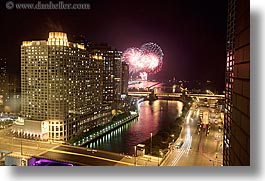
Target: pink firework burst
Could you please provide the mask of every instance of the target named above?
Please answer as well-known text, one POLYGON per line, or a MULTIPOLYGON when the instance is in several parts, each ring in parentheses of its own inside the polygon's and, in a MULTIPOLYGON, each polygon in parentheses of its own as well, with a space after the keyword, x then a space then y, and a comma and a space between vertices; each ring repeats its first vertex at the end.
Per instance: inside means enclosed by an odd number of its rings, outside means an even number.
POLYGON ((143 45, 142 45, 140 49, 138 48, 129 48, 123 53, 122 60, 128 63, 130 68, 130 73, 132 74, 140 72, 145 72, 149 74, 154 74, 160 71, 162 67, 163 61, 162 63, 163 58, 163 54, 162 50, 157 44, 153 43, 147 43, 143 45))
POLYGON ((128 49, 123 53, 122 60, 123 61, 127 62, 129 65, 129 67, 130 73, 134 73, 138 72, 143 68, 140 62, 138 61, 141 57, 141 53, 140 49, 136 48, 130 48, 128 49))

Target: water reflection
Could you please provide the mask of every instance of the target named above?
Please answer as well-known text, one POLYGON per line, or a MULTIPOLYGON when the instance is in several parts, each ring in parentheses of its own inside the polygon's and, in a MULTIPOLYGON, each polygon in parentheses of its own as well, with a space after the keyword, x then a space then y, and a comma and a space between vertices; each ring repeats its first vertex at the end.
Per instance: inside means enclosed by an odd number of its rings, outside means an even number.
POLYGON ((146 101, 139 104, 139 116, 138 120, 133 121, 109 133, 97 140, 87 145, 87 147, 92 148, 110 151, 112 152, 123 153, 132 155, 134 152, 134 146, 144 141, 150 137, 150 133, 156 134, 159 130, 168 126, 171 122, 176 121, 176 118, 180 116, 183 105, 182 102, 169 100, 156 100, 152 102, 146 101))

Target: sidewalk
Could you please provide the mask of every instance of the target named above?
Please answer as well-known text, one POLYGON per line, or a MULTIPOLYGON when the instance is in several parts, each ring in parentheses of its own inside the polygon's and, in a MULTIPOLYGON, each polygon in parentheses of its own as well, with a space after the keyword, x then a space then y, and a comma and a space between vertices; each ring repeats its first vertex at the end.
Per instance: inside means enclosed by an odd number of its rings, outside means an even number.
MULTIPOLYGON (((162 159, 163 158, 159 158, 154 156, 147 155, 143 155, 145 156, 140 156, 136 157, 136 160, 135 157, 126 158, 125 156, 121 161, 124 162, 131 163, 131 166, 156 166, 160 165, 160 163, 162 159)), ((119 164, 115 165, 118 166, 119 166, 119 164)))

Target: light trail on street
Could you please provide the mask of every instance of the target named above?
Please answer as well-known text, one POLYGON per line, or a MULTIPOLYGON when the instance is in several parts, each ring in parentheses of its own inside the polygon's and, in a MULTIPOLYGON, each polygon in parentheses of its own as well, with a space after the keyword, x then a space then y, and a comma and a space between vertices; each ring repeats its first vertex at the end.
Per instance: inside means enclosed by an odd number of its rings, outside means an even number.
POLYGON ((222 161, 222 151, 220 142, 222 142, 222 135, 218 129, 218 124, 211 124, 211 131, 207 134, 207 128, 200 127, 200 112, 209 110, 205 107, 197 107, 196 103, 193 103, 187 113, 184 119, 184 123, 182 127, 182 130, 178 139, 171 147, 169 152, 160 166, 216 166, 221 165, 222 161), (182 140, 183 144, 178 150, 176 147, 176 143, 178 144, 182 140), (219 158, 216 158, 218 154, 219 158))
POLYGON ((171 152, 169 155, 162 164, 164 166, 176 166, 178 162, 184 154, 188 154, 190 152, 192 141, 191 129, 190 127, 191 115, 193 114, 193 110, 191 109, 190 109, 187 114, 185 118, 185 123, 183 128, 179 139, 177 140, 181 140, 183 141, 183 145, 178 149, 175 148, 175 144, 173 144, 171 148, 171 152))

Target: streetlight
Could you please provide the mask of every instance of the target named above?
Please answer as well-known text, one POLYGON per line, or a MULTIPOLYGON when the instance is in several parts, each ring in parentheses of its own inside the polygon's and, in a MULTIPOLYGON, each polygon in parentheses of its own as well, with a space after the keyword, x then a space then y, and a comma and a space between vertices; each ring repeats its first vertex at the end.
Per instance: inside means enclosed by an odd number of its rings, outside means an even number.
POLYGON ((136 146, 134 146, 134 150, 135 162, 135 167, 137 165, 136 162, 137 153, 136 150, 136 146))
POLYGON ((21 141, 21 155, 23 155, 22 148, 22 138, 21 141))
POLYGON ((214 165, 214 160, 210 160, 212 159, 208 160, 213 163, 213 167, 214 165))
POLYGON ((158 167, 159 165, 159 161, 160 153, 158 156, 158 167))
POLYGON ((150 153, 152 157, 152 131, 151 133, 151 144, 150 153))
POLYGON ((215 159, 210 159, 209 161, 211 162, 212 160, 213 164, 213 166, 218 166, 217 157, 218 159, 218 153, 216 151, 215 156, 216 154, 215 159), (215 165, 214 163, 215 161, 216 163, 215 165))
POLYGON ((159 167, 163 159, 163 153, 161 149, 159 149, 158 163, 158 165, 159 167), (161 161, 159 163, 159 159, 161 156, 161 161))
POLYGON ((20 129, 21 134, 20 141, 20 154, 23 155, 22 146, 22 129, 20 129))
POLYGON ((215 155, 216 153, 216 161, 215 159, 216 163, 216 166, 218 166, 217 163, 218 165, 217 160, 218 156, 217 158, 218 154, 216 151, 215 155))

